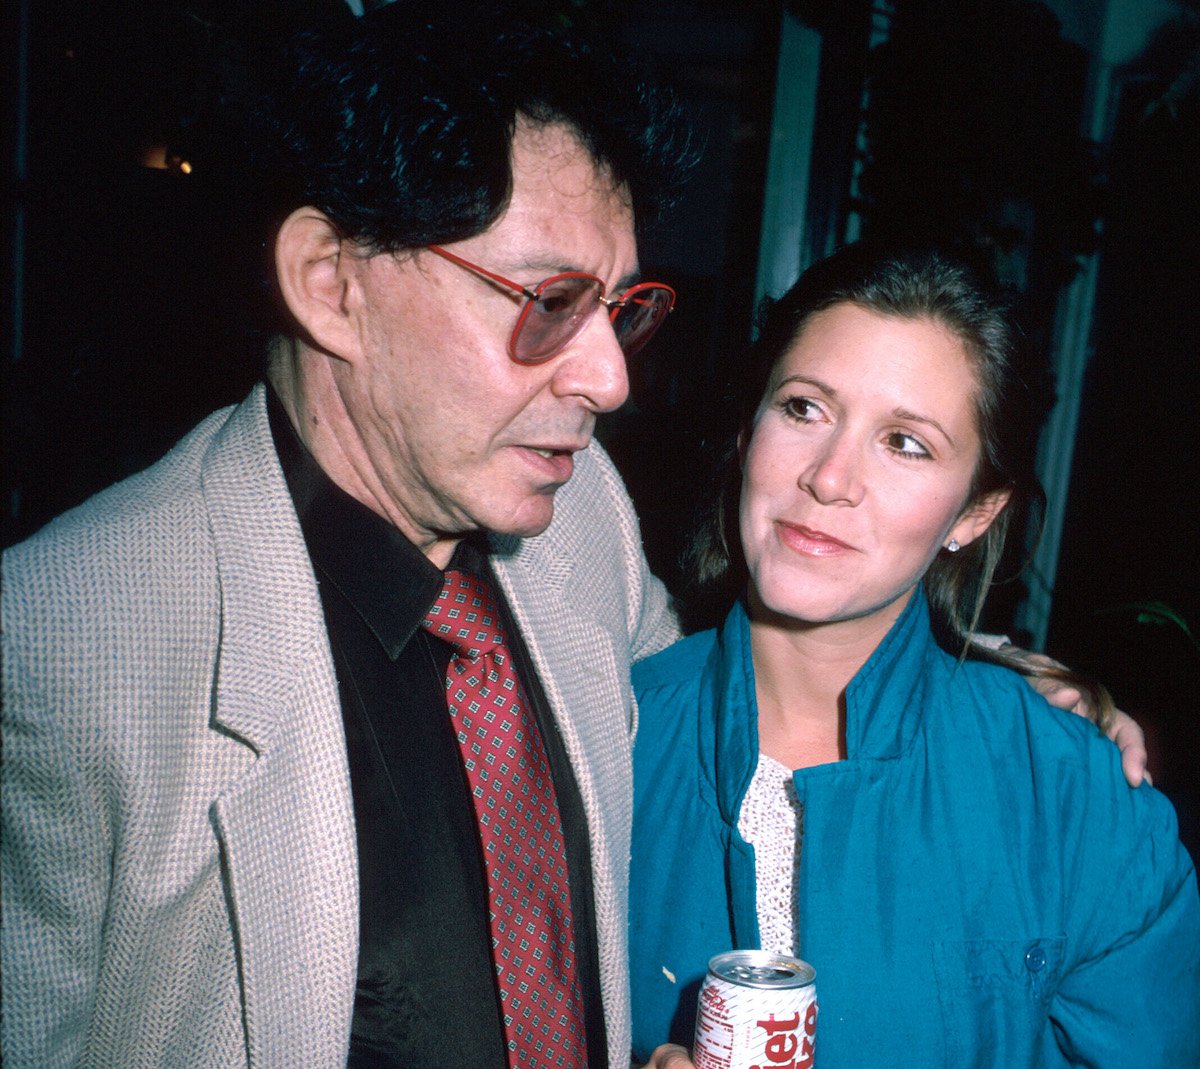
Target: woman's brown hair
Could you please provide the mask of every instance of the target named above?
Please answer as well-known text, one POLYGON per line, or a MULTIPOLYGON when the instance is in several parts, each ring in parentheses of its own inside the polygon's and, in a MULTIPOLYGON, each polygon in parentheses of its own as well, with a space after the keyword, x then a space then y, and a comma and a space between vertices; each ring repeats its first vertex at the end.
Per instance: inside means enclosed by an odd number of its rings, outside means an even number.
POLYGON ((956 552, 940 551, 923 580, 937 639, 951 654, 1003 664, 1029 676, 1045 677, 1079 688, 1088 695, 1102 725, 1112 716, 1112 701, 1100 684, 1060 667, 1033 665, 1023 658, 971 641, 1015 517, 1039 508, 1045 497, 1034 475, 1032 443, 1037 439, 1029 414, 1036 411, 1027 383, 1017 371, 1021 337, 1014 318, 1013 298, 965 261, 936 249, 897 248, 860 241, 811 267, 785 295, 767 306, 758 337, 737 369, 733 390, 738 427, 725 443, 718 464, 718 490, 693 539, 687 559, 696 593, 738 595, 749 580, 738 537, 738 508, 742 479, 738 442, 747 440, 772 371, 814 315, 837 304, 850 303, 886 317, 935 320, 960 339, 975 367, 977 386, 973 400, 981 453, 971 488, 972 502, 999 490, 1009 491, 1009 501, 983 536, 956 552))

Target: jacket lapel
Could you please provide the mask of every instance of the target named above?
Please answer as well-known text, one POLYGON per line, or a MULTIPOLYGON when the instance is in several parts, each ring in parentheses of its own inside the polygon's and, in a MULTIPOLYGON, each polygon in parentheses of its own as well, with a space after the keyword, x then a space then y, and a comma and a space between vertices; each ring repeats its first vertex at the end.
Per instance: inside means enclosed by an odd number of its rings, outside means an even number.
POLYGON ((525 539, 514 554, 494 555, 491 562, 515 615, 558 724, 581 790, 592 835, 594 861, 602 860, 607 868, 613 863, 612 847, 626 841, 628 820, 631 749, 631 710, 627 637, 622 642, 595 617, 595 604, 577 593, 587 580, 574 574, 576 567, 551 552, 544 539, 525 539))
MULTIPOLYGON (((558 725, 577 780, 588 821, 600 970, 613 1064, 628 1051, 629 1019, 626 934, 628 864, 632 805, 632 717, 627 610, 619 595, 629 577, 611 575, 612 556, 601 562, 587 557, 588 546, 561 532, 557 523, 536 539, 493 539, 492 567, 510 604, 558 725)), ((563 497, 576 490, 577 477, 559 492, 556 514, 563 508, 563 497)), ((581 511, 590 520, 590 509, 581 511)))
POLYGON ((231 416, 206 455, 202 476, 217 557, 222 611, 213 727, 241 740, 257 754, 250 771, 214 806, 214 821, 223 845, 229 893, 239 948, 250 1064, 257 1066, 340 1065, 345 1062, 356 972, 358 928, 357 862, 349 779, 338 695, 320 602, 306 549, 270 436, 261 386, 231 416))

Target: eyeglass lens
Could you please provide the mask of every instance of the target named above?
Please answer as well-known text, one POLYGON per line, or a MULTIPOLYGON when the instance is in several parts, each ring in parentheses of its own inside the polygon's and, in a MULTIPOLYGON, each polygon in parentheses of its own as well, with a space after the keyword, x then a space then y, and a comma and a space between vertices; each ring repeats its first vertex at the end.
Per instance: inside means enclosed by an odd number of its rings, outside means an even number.
POLYGON ((599 283, 586 278, 569 278, 555 280, 540 288, 536 299, 531 299, 523 310, 513 341, 515 356, 525 362, 538 362, 549 358, 566 345, 582 328, 598 303, 600 292, 599 283))
POLYGON ((645 345, 664 320, 673 303, 673 297, 670 291, 660 286, 647 285, 640 287, 635 287, 627 293, 622 306, 614 310, 613 323, 619 342, 627 355, 633 355, 645 345))
MULTIPOLYGON (((537 298, 530 300, 522 311, 512 343, 514 355, 522 362, 534 363, 549 359, 567 345, 584 326, 600 300, 600 284, 589 278, 563 278, 553 280, 539 290, 537 298)), ((626 303, 613 311, 612 323, 619 343, 626 354, 631 355, 643 347, 660 324, 673 302, 669 291, 662 287, 646 286, 631 289, 626 303)))

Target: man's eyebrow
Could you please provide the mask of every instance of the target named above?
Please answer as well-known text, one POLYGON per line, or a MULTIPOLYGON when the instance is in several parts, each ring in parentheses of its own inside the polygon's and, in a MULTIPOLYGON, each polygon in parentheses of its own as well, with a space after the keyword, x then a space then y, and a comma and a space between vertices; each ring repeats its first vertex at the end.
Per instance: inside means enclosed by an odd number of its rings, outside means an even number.
MULTIPOLYGON (((641 280, 641 269, 635 268, 622 277, 610 288, 605 291, 608 296, 619 295, 641 280)), ((583 271, 583 273, 592 274, 592 272, 576 267, 559 267, 554 273, 565 273, 573 271, 583 271)))
MULTIPOLYGON (((539 281, 557 274, 576 272, 592 274, 592 272, 576 265, 569 264, 546 257, 526 259, 513 269, 515 273, 525 271, 539 275, 539 281)), ((641 280, 641 269, 636 267, 619 279, 612 288, 611 293, 621 293, 641 280)))

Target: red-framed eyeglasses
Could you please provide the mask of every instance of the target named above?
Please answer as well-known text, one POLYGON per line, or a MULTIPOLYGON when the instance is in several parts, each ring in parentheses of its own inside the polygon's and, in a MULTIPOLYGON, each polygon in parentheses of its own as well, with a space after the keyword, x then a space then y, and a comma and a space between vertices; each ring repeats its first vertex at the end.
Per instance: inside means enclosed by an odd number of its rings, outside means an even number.
POLYGON ((643 348, 674 307, 676 293, 669 285, 655 282, 639 282, 615 298, 605 298, 605 284, 599 277, 581 272, 567 272, 553 275, 531 288, 505 278, 440 247, 432 245, 426 247, 436 254, 525 298, 509 341, 508 350, 511 359, 521 364, 540 364, 558 354, 578 335, 597 308, 602 305, 608 310, 618 342, 628 357, 643 348))

